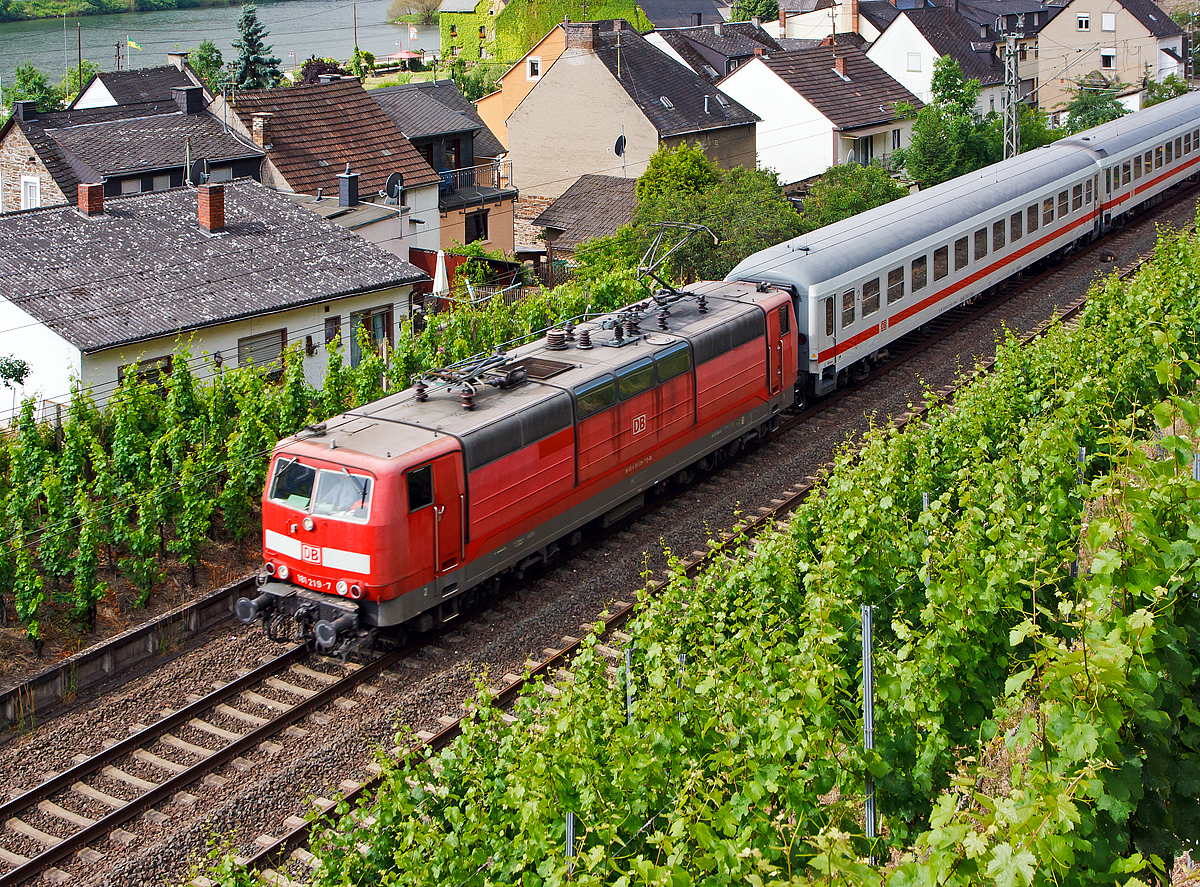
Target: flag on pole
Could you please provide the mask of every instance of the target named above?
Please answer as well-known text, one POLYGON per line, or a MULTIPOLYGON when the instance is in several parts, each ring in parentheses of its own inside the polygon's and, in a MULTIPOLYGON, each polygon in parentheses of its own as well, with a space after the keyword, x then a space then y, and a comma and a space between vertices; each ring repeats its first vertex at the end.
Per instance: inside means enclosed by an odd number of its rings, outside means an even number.
POLYGON ((410 41, 414 41, 418 40, 418 34, 417 29, 415 25, 409 24, 409 33, 410 41))
POLYGON ((135 48, 142 51, 142 46, 137 43, 130 38, 127 37, 127 42, 129 47, 135 48))

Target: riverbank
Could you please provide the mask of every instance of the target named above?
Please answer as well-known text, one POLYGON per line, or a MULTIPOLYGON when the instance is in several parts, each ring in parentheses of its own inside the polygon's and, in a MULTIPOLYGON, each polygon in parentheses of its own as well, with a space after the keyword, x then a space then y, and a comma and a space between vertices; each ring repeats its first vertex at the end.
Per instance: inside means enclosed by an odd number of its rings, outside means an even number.
MULTIPOLYGON (((112 13, 143 12, 161 10, 240 6, 244 0, 0 0, 0 21, 11 22, 67 17, 74 18, 112 13)), ((288 0, 258 0, 259 5, 265 3, 288 2, 288 0)))

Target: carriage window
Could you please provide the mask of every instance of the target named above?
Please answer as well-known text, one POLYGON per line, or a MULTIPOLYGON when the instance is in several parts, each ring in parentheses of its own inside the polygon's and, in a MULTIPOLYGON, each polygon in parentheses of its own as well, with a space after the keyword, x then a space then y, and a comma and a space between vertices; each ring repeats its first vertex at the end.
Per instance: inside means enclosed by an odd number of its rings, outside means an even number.
POLYGON ((1144 170, 1147 175, 1149 175, 1153 169, 1153 151, 1146 151, 1144 155, 1144 170))
POLYGON ((947 246, 943 246, 935 250, 934 255, 934 280, 937 281, 946 277, 949 272, 949 259, 947 246))
POLYGON ((842 296, 842 328, 850 327, 855 321, 855 304, 856 292, 853 288, 844 292, 842 296))
POLYGON ((371 495, 372 479, 366 476, 345 471, 320 470, 311 512, 316 515, 345 519, 366 520, 368 516, 371 495))
POLYGON ((1163 163, 1163 146, 1159 146, 1154 149, 1154 167, 1156 170, 1162 167, 1163 163))
POLYGON ((1085 204, 1091 205, 1092 200, 1093 184, 1092 179, 1089 178, 1085 184, 1085 195, 1084 200, 1085 204))
POLYGON ((646 357, 617 370, 617 381, 620 398, 624 400, 651 389, 655 384, 655 373, 652 358, 646 357))
POLYGON ((825 331, 827 336, 832 336, 834 333, 834 299, 830 297, 824 300, 825 306, 825 331))
POLYGON ((312 467, 300 464, 297 459, 293 458, 282 458, 276 462, 275 471, 271 484, 270 499, 298 509, 307 511, 310 503, 317 470, 312 467))
POLYGON ((1069 213, 1069 192, 1065 190, 1058 194, 1058 217, 1061 219, 1069 213))
POLYGON ((1106 193, 1111 193, 1112 189, 1112 168, 1106 168, 1105 173, 1105 177, 1106 193))
POLYGON ((1130 167, 1130 163, 1127 161, 1121 165, 1121 185, 1127 185, 1131 182, 1130 167))
POLYGON ((1010 242, 1014 244, 1022 238, 1023 234, 1023 216, 1020 211, 1011 215, 1009 227, 1010 229, 1009 234, 1010 242))
POLYGON ((1054 202, 1053 198, 1046 198, 1043 202, 1043 224, 1050 225, 1054 219, 1054 202))
POLYGON ((888 271, 887 303, 891 304, 903 298, 904 292, 904 268, 900 267, 888 271))
POLYGON ((1133 179, 1140 179, 1142 175, 1142 158, 1140 154, 1134 158, 1133 165, 1133 179))
POLYGON ((1083 204, 1083 188, 1082 184, 1076 184, 1072 190, 1072 210, 1079 210, 1083 204))
POLYGON ((610 377, 603 377, 578 386, 573 389, 576 400, 578 415, 581 420, 613 405, 616 401, 616 388, 615 381, 610 377))
POLYGON ((1175 141, 1175 154, 1176 160, 1183 156, 1183 150, 1182 137, 1177 137, 1175 141))
POLYGON ((432 475, 432 465, 426 465, 407 473, 407 486, 409 509, 410 513, 433 504, 432 475))
POLYGON ((789 306, 785 304, 779 307, 778 312, 778 318, 780 334, 787 334, 790 330, 790 317, 789 306))
POLYGON ((661 383, 689 371, 691 365, 689 349, 686 342, 680 342, 655 354, 655 359, 658 370, 658 378, 661 383))
POLYGON ((925 287, 927 282, 927 257, 922 256, 912 261, 911 269, 911 288, 914 293, 925 287))
POLYGON ((1200 148, 1200 129, 1195 129, 1192 134, 1192 139, 1194 148, 1200 148))
POLYGON ((961 270, 967 266, 968 262, 968 238, 963 237, 955 241, 955 268, 956 272, 961 270))
POLYGON ((1175 156, 1177 152, 1173 151, 1173 145, 1171 142, 1167 142, 1166 147, 1166 163, 1172 163, 1175 156))
POLYGON ((987 253, 987 239, 988 233, 986 228, 975 231, 974 237, 974 258, 977 260, 984 258, 987 253))
POLYGON ((1003 219, 994 223, 992 227, 993 251, 1004 249, 1005 243, 1005 224, 1003 219))
POLYGON ((1039 226, 1038 224, 1039 214, 1037 204, 1027 207, 1026 218, 1026 226, 1029 233, 1037 232, 1039 226))
POLYGON ((863 284, 862 293, 862 316, 866 317, 878 312, 880 305, 880 282, 877 277, 863 284))
POLYGON ((1183 144, 1184 154, 1187 155, 1192 152, 1192 147, 1191 132, 1183 134, 1183 144))

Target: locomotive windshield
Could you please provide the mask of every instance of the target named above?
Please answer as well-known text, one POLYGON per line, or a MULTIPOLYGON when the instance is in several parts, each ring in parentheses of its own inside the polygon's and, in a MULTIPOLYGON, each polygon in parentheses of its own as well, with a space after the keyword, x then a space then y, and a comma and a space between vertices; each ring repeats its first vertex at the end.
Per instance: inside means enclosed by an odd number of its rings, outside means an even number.
POLYGON ((296 458, 277 460, 268 498, 292 508, 316 515, 348 520, 364 521, 368 518, 373 478, 359 474, 353 474, 344 469, 319 469, 299 463, 296 458))

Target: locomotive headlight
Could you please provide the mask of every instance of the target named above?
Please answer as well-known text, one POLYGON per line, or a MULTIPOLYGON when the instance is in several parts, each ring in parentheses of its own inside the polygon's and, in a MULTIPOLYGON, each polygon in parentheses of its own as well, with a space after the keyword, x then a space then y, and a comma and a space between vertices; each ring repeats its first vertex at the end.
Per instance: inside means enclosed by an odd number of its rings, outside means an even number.
POLYGON ((361 586, 355 584, 350 586, 349 593, 350 597, 356 600, 361 599, 363 592, 361 586))
POLYGON ((276 568, 273 562, 266 562, 264 569, 265 573, 269 576, 273 576, 276 572, 276 568))
POLYGON ((290 570, 285 564, 281 564, 276 569, 276 573, 281 580, 287 580, 290 574, 290 570))
POLYGON ((303 520, 302 524, 305 530, 309 531, 313 531, 315 527, 315 523, 311 516, 306 516, 303 520))
POLYGON ((348 583, 344 580, 339 580, 336 584, 335 588, 338 594, 344 596, 348 593, 348 583))

